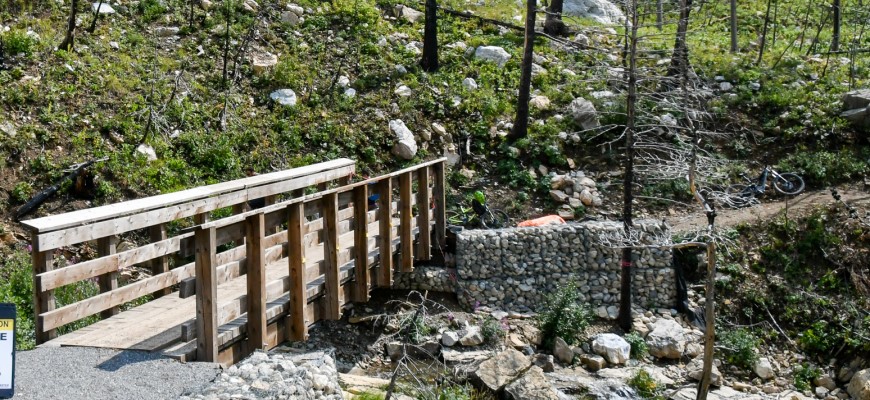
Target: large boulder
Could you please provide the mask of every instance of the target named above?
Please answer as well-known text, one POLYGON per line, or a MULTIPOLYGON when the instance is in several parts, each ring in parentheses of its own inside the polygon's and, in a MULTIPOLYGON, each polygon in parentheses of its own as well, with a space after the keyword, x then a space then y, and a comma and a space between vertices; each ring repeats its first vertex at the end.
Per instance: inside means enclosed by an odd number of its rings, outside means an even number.
POLYGON ((681 357, 686 346, 686 339, 684 329, 677 321, 661 318, 654 323, 652 331, 645 338, 650 354, 656 357, 661 358, 678 359, 681 357))
POLYGON ((499 67, 503 67, 511 57, 511 55, 501 47, 495 46, 481 46, 476 48, 475 53, 475 58, 480 59, 487 61, 495 62, 499 67))
POLYGON ((630 344, 618 335, 610 333, 598 334, 593 341, 592 346, 593 352, 605 357, 610 364, 623 364, 627 362, 630 356, 630 344))
POLYGON ((531 365, 531 360, 522 353, 514 349, 510 348, 499 353, 493 357, 481 363, 473 375, 476 380, 491 390, 497 392, 528 370, 531 365))
POLYGON ((402 120, 391 120, 389 123, 390 130, 394 136, 395 140, 395 143, 392 149, 393 154, 405 160, 410 160, 414 158, 418 150, 418 147, 413 134, 407 127, 402 120))
POLYGON ((620 23, 625 20, 625 15, 616 5, 606 0, 565 0, 563 4, 563 15, 574 16, 589 18, 606 25, 620 23))
POLYGON ((574 357, 574 353, 565 341, 561 337, 557 337, 554 343, 553 354, 558 360, 564 364, 571 364, 574 357))
POLYGON ((597 112, 593 104, 588 100, 581 98, 575 98, 570 104, 568 108, 568 112, 575 124, 579 126, 584 130, 588 130, 596 128, 600 126, 597 112))
POLYGON ((859 129, 870 131, 870 89, 862 89, 849 92, 844 95, 842 99, 843 103, 843 111, 840 116, 850 121, 853 125, 859 129))
POLYGON ((505 394, 508 399, 519 400, 560 400, 559 394, 544 374, 543 370, 539 367, 533 366, 521 377, 508 385, 505 389, 505 394))
POLYGON ((847 388, 847 392, 856 400, 870 400, 870 369, 864 369, 854 374, 847 388))
POLYGON ((424 13, 409 7, 400 4, 395 6, 394 12, 397 18, 403 19, 411 23, 416 23, 419 19, 424 17, 424 13))
POLYGON ((769 380, 775 378, 775 373, 772 365, 768 358, 762 357, 757 360, 753 368, 753 370, 757 376, 764 380, 769 380))

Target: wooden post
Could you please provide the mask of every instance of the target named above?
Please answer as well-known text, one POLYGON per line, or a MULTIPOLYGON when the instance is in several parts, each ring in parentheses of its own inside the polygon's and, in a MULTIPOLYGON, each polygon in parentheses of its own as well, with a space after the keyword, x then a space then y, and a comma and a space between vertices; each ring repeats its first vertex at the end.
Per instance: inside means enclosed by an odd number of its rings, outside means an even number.
POLYGON ((217 332, 218 326, 216 271, 216 232, 215 228, 205 229, 198 227, 195 232, 195 260, 196 282, 196 303, 197 361, 208 362, 217 362, 218 352, 217 332))
POLYGON ((418 175, 418 185, 417 200, 418 216, 417 225, 419 230, 418 249, 416 253, 417 259, 427 261, 431 259, 431 236, 430 213, 429 167, 422 167, 417 171, 418 175))
POLYGON ((338 237, 338 197, 336 192, 323 195, 322 200, 321 213, 323 217, 323 244, 325 271, 326 294, 325 315, 325 319, 330 320, 338 320, 341 316, 341 294, 338 255, 339 246, 338 237))
POLYGON ((433 165, 434 175, 434 185, 433 189, 434 205, 435 236, 436 244, 443 253, 446 246, 446 220, 445 207, 446 203, 445 194, 445 161, 433 165))
POLYGON ((410 172, 399 175, 400 207, 400 231, 401 253, 401 270, 404 272, 409 272, 413 270, 413 265, 414 261, 413 254, 413 246, 412 213, 411 198, 412 200, 412 174, 410 172))
MULTIPOLYGON (((164 255, 160 257, 156 258, 151 261, 152 276, 156 276, 170 271, 169 264, 169 257, 164 255)), ((149 227, 149 231, 150 241, 153 243, 168 239, 168 237, 165 223, 149 227)), ((168 287, 157 291, 153 295, 155 299, 171 293, 173 288, 168 287)))
POLYGON ((711 377, 712 370, 715 335, 714 329, 714 300, 715 278, 715 242, 711 241, 706 245, 707 255, 707 276, 705 300, 705 340, 702 377, 699 383, 698 387, 696 400, 706 400, 712 378, 711 377))
POLYGON ((369 299, 369 282, 368 245, 368 225, 367 221, 368 207, 368 189, 367 185, 362 185, 354 188, 354 199, 353 203, 354 211, 354 273, 355 283, 353 293, 353 301, 358 302, 367 302, 369 299))
POLYGON ((36 275, 53 270, 53 254, 51 250, 42 252, 39 248, 38 234, 34 233, 31 236, 34 288, 33 292, 34 298, 35 338, 37 344, 41 344, 53 339, 57 336, 55 328, 44 332, 44 323, 40 315, 55 309, 55 300, 53 290, 48 290, 42 291, 36 275))
POLYGON ((194 223, 195 225, 199 225, 204 224, 210 221, 210 216, 208 212, 204 212, 206 213, 202 213, 194 215, 193 220, 194 218, 194 223))
POLYGON ((267 304, 266 291, 265 252, 262 241, 265 235, 265 221, 264 214, 258 213, 248 217, 246 221, 247 281, 247 326, 248 350, 263 349, 267 341, 267 329, 266 308, 267 304))
MULTIPOLYGON (((118 288, 118 271, 114 271, 99 276, 98 279, 100 293, 105 293, 110 292, 118 288)), ((114 254, 116 253, 117 237, 115 236, 108 236, 97 240, 97 248, 98 256, 102 257, 114 254)), ((117 305, 101 312, 100 314, 102 319, 106 319, 118 314, 121 310, 117 305)))
POLYGON ((304 248, 302 243, 305 231, 304 203, 300 202, 288 205, 288 255, 290 286, 290 327, 287 331, 287 340, 296 341, 306 340, 308 336, 307 325, 305 318, 305 308, 307 304, 307 297, 305 275, 305 259, 304 248))
POLYGON ((338 185, 341 186, 345 186, 350 184, 352 179, 351 180, 351 176, 343 176, 338 179, 338 185))
POLYGON ((392 284, 392 271, 393 267, 392 250, 392 185, 391 178, 387 177, 377 183, 377 188, 379 195, 378 204, 379 234, 379 260, 380 268, 378 282, 378 286, 389 288, 392 284))

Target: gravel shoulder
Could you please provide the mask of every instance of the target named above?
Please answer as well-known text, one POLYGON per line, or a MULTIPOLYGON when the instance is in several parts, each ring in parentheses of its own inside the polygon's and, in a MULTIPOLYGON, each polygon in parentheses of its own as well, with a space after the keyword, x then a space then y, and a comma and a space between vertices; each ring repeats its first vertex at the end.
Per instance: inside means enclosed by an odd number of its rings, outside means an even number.
POLYGON ((184 391, 203 387, 210 383, 220 372, 220 365, 208 363, 181 363, 154 353, 91 348, 61 347, 57 348, 42 348, 16 353, 15 399, 37 399, 42 400, 59 399, 110 399, 125 400, 174 399, 180 397, 184 391))

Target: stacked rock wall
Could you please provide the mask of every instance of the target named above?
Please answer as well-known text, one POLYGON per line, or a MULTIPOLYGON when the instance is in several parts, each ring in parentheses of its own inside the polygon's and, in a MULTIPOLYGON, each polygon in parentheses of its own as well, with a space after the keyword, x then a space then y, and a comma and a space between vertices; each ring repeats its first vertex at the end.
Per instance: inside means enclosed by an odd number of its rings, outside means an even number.
MULTIPOLYGON (((520 311, 540 309, 549 293, 553 293, 557 287, 573 280, 580 289, 582 300, 594 306, 618 305, 619 301, 621 250, 602 243, 601 237, 621 231, 621 222, 587 222, 580 224, 553 225, 544 227, 494 230, 472 230, 460 232, 457 236, 457 290, 460 301, 470 307, 483 305, 520 311)), ((674 272, 672 266, 672 252, 668 249, 649 248, 635 251, 632 288, 634 304, 644 307, 674 307, 676 294, 674 272)), ((660 226, 655 222, 640 222, 635 224, 643 242, 644 232, 660 231, 660 226)))

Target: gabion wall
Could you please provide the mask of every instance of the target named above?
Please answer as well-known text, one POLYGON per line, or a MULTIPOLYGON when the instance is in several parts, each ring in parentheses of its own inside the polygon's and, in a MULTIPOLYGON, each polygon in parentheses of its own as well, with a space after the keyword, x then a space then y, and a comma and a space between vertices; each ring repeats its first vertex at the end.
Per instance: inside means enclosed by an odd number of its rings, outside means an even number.
MULTIPOLYGON (((602 244, 601 236, 621 230, 622 224, 617 222, 593 222, 577 224, 555 225, 543 227, 494 230, 471 230, 460 232, 457 236, 456 262, 457 266, 457 291, 460 302, 469 307, 485 305, 490 307, 521 311, 539 310, 547 295, 572 279, 578 284, 583 300, 594 306, 619 304, 621 249, 602 244)), ((648 308, 674 308, 676 294, 674 272, 672 266, 672 252, 668 249, 643 249, 634 251, 632 304, 648 308)), ((643 221, 634 224, 640 233, 641 244, 654 232, 662 230, 658 222, 643 221)))

